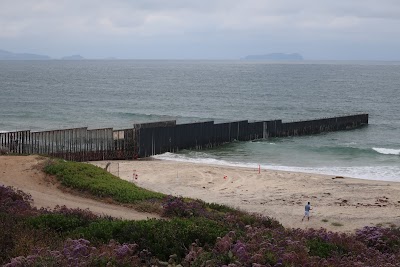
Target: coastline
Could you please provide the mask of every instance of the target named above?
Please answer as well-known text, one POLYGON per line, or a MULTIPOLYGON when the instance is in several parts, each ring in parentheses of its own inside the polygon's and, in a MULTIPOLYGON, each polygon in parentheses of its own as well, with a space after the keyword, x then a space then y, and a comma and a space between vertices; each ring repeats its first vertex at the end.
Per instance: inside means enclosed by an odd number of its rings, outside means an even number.
POLYGON ((200 199, 205 201, 218 203, 275 218, 286 227, 299 228, 325 228, 332 231, 345 232, 352 232, 365 226, 374 226, 379 225, 388 226, 395 225, 400 226, 400 182, 378 181, 344 177, 336 178, 337 176, 271 170, 262 168, 259 174, 258 169, 183 162, 155 159, 133 161, 99 161, 90 163, 104 168, 107 163, 112 162, 108 170, 122 179, 127 180, 147 189, 173 195, 200 199), (312 208, 310 221, 301 221, 304 214, 304 205, 310 200, 312 208))
MULTIPOLYGON (((274 160, 266 160, 247 162, 241 162, 236 159, 232 160, 224 159, 218 159, 218 156, 208 155, 206 157, 194 155, 191 155, 168 153, 152 156, 151 159, 156 159, 174 161, 185 162, 199 164, 225 166, 243 168, 258 168, 259 165, 265 169, 287 172, 302 173, 332 176, 340 176, 349 177, 357 179, 361 179, 379 181, 385 181, 400 182, 400 167, 396 166, 381 166, 367 165, 368 163, 361 165, 356 163, 356 164, 349 166, 351 163, 344 166, 339 165, 335 166, 330 166, 326 164, 318 164, 312 166, 302 167, 297 164, 290 163, 286 164, 281 162, 277 164, 274 160), (267 164, 264 162, 266 161, 270 162, 267 164)), ((301 157, 301 155, 297 153, 296 157, 301 157)), ((395 154, 389 154, 390 158, 395 154)), ((327 159, 322 159, 326 163, 327 159)), ((305 165, 310 165, 306 163, 305 165)))
POLYGON ((88 209, 92 212, 98 215, 103 215, 130 220, 144 220, 150 218, 161 218, 156 214, 146 213, 137 211, 125 206, 107 202, 103 202, 77 194, 72 191, 65 190, 59 188, 59 183, 51 178, 41 170, 40 165, 45 164, 46 158, 36 155, 23 156, 7 155, 0 155, 0 185, 11 186, 24 192, 31 195, 33 200, 32 205, 38 208, 46 208, 53 209, 57 206, 65 206, 72 209, 78 208, 83 209, 88 209))

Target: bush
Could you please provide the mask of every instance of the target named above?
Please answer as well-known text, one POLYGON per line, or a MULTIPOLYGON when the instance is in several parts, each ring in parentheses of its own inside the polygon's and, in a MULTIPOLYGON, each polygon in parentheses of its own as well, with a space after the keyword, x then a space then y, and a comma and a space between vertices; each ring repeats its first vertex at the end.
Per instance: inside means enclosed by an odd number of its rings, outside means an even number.
POLYGON ((335 253, 338 253, 343 254, 344 250, 339 247, 338 246, 327 241, 325 241, 319 238, 314 238, 312 239, 307 241, 306 244, 309 249, 309 254, 313 256, 317 256, 321 258, 327 258, 331 256, 335 253))
POLYGON ((143 249, 150 251, 157 257, 161 259, 167 260, 170 254, 177 254, 179 259, 184 257, 188 247, 197 240, 202 245, 213 245, 218 236, 223 236, 228 230, 219 223, 203 218, 181 219, 175 218, 169 221, 152 219, 140 221, 108 221, 102 220, 91 224, 87 227, 78 228, 75 232, 75 236, 81 236, 89 240, 99 243, 114 239, 121 243, 137 243, 143 249))
POLYGON ((367 246, 378 250, 383 253, 400 253, 400 228, 396 227, 392 228, 372 227, 366 226, 360 230, 356 231, 356 239, 363 243, 367 246))
POLYGON ((54 161, 46 166, 44 170, 48 173, 56 176, 62 185, 85 192, 97 197, 104 198, 111 198, 116 201, 122 203, 135 203, 139 201, 151 199, 160 199, 164 197, 163 194, 150 191, 139 187, 127 181, 120 179, 98 167, 89 164, 57 160, 59 161, 54 161))
POLYGON ((216 203, 206 203, 206 207, 212 210, 217 211, 224 213, 235 212, 236 210, 232 208, 225 205, 221 205, 216 203))
POLYGON ((206 211, 206 206, 204 202, 199 200, 184 199, 183 197, 167 196, 163 201, 163 216, 170 217, 178 217, 185 218, 202 216, 203 217, 210 217, 210 213, 206 211))
POLYGON ((97 248, 92 246, 89 241, 82 239, 73 240, 68 238, 65 242, 62 248, 58 250, 38 249, 32 254, 25 257, 22 256, 11 259, 10 263, 4 265, 4 267, 28 267, 47 266, 51 267, 66 266, 122 266, 140 266, 144 264, 149 265, 151 264, 150 258, 146 252, 138 250, 138 244, 120 244, 111 240, 108 244, 101 245, 97 248))
POLYGON ((36 209, 31 206, 31 204, 33 201, 31 195, 27 194, 20 190, 18 190, 12 187, 8 187, 0 185, 0 212, 4 212, 23 215, 26 213, 31 213, 29 214, 35 213, 36 209))

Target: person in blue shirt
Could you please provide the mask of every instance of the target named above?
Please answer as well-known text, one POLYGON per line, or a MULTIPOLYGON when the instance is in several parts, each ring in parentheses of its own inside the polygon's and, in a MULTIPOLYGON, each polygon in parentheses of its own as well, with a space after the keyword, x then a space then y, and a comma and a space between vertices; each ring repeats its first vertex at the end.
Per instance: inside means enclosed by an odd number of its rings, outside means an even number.
POLYGON ((305 205, 305 213, 302 219, 302 222, 306 216, 309 222, 310 210, 312 210, 311 205, 310 207, 310 203, 309 201, 307 205, 305 205))

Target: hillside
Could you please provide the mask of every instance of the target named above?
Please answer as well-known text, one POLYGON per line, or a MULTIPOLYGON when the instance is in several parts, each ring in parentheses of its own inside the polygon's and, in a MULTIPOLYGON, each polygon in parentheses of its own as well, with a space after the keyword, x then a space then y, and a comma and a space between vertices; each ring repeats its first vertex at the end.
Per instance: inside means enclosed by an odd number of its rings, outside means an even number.
POLYGON ((47 60, 51 59, 50 57, 45 55, 41 55, 26 53, 15 53, 3 50, 0 50, 0 60, 47 60))

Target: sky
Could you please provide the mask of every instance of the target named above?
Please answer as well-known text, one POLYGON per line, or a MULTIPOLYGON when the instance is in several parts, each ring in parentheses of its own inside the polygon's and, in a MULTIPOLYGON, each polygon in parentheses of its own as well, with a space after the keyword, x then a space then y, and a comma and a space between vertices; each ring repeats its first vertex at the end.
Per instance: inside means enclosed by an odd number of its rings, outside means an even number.
POLYGON ((0 49, 18 53, 31 53, 47 55, 54 58, 78 54, 86 58, 157 59, 239 59, 247 55, 277 53, 299 53, 307 60, 400 60, 400 0, 196 0, 18 0, 0 0, 0 49))

